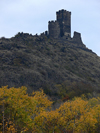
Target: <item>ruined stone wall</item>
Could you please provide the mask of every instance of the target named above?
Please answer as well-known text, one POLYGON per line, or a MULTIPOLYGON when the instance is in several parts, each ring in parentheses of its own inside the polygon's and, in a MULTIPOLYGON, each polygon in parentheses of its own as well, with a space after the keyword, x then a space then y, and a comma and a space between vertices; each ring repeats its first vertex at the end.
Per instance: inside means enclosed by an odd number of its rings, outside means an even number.
POLYGON ((48 27, 49 33, 49 37, 58 38, 60 35, 60 29, 59 25, 57 21, 49 21, 48 27))
POLYGON ((80 43, 78 44, 83 44, 81 37, 81 34, 77 32, 74 32, 74 35, 72 40, 75 42, 80 43))

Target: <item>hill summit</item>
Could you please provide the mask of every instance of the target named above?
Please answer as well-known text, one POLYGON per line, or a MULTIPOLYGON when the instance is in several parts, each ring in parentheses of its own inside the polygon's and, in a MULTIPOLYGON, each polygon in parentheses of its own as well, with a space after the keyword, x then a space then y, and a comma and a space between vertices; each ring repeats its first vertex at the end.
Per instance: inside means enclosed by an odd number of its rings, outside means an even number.
POLYGON ((56 96, 60 97, 64 93, 69 93, 70 91, 70 95, 74 95, 74 93, 80 94, 82 91, 82 93, 94 91, 98 91, 100 90, 99 85, 100 87, 100 57, 99 57, 93 52, 84 45, 81 38, 81 34, 77 32, 74 32, 74 35, 72 39, 71 36, 71 13, 65 10, 61 10, 56 13, 57 15, 57 20, 55 21, 49 21, 48 27, 48 31, 45 32, 40 35, 33 35, 26 33, 20 33, 20 32, 13 37, 9 39, 5 38, 4 37, 0 38, 0 86, 4 86, 7 85, 10 87, 16 87, 25 86, 28 88, 28 92, 32 92, 34 90, 38 90, 39 88, 43 88, 46 94, 56 97, 56 96), (61 88, 63 85, 63 92, 61 88), (60 90, 59 88, 60 85, 60 90), (64 89, 65 86, 65 91, 64 89))
POLYGON ((81 45, 81 47, 84 47, 81 37, 81 34, 75 31, 74 34, 73 38, 71 38, 71 12, 67 11, 63 9, 61 11, 60 9, 57 13, 56 11, 56 21, 49 21, 48 24, 48 31, 46 31, 40 35, 45 35, 49 37, 50 38, 54 38, 62 40, 62 39, 65 40, 65 39, 69 41, 69 42, 76 43, 79 45, 81 45))

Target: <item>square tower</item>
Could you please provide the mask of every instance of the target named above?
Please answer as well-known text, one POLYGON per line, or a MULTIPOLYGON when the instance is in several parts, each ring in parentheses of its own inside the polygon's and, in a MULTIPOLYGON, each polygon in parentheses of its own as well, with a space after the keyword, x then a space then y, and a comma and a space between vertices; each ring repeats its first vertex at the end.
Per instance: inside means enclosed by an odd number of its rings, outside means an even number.
POLYGON ((57 13, 56 11, 57 22, 59 23, 60 29, 60 35, 61 37, 66 36, 70 36, 71 38, 71 12, 67 11, 63 9, 61 11, 60 9, 57 13))
POLYGON ((59 23, 56 21, 49 21, 48 29, 49 35, 50 37, 57 38, 60 36, 60 32, 59 23))

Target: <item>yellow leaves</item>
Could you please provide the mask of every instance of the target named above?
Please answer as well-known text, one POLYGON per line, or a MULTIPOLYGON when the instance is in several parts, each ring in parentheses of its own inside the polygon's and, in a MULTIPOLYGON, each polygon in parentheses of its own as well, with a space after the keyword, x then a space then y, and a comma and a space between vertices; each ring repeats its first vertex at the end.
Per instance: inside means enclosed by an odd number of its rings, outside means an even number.
MULTIPOLYGON (((95 110, 99 110, 97 108, 97 106, 93 109, 91 108, 90 101, 83 100, 80 98, 75 98, 74 101, 68 101, 64 103, 64 104, 59 107, 58 112, 60 113, 61 117, 59 120, 61 120, 65 122, 64 124, 63 122, 63 127, 67 128, 65 129, 69 131, 70 130, 72 130, 77 133, 78 132, 84 131, 87 132, 87 131, 96 129, 97 119, 96 120, 97 115, 96 117, 97 112, 98 112, 98 114, 100 114, 100 112, 93 111, 95 110)), ((91 101, 94 100, 92 101, 97 101, 92 104, 97 105, 98 102, 98 99, 91 99, 91 101)))
POLYGON ((8 129, 7 127, 7 133, 12 133, 10 132, 14 133, 17 133, 16 129, 12 126, 14 125, 10 125, 8 129))
POLYGON ((60 116, 58 112, 56 110, 54 111, 49 111, 45 112, 45 111, 41 113, 39 113, 41 114, 37 116, 34 121, 35 121, 36 125, 40 131, 41 130, 41 128, 44 133, 47 132, 51 132, 52 130, 52 133, 54 129, 56 131, 59 125, 58 121, 60 117, 58 116, 60 116))
MULTIPOLYGON (((25 87, 15 88, 13 87, 8 89, 8 87, 7 86, 0 88, 0 102, 1 108, 2 108, 0 112, 2 116, 2 110, 5 118, 5 123, 4 121, 5 127, 9 125, 9 128, 7 128, 8 133, 9 132, 15 132, 13 126, 21 130, 19 131, 24 131, 24 132, 33 128, 34 122, 34 118, 39 114, 44 111, 46 111, 47 108, 51 106, 52 102, 48 100, 47 96, 44 94, 43 90, 34 92, 32 96, 29 96, 26 91, 27 91, 27 88, 25 87), (10 122, 10 121, 12 121, 11 125, 10 122), (9 123, 6 122, 9 121, 9 123)), ((1 124, 2 123, 2 119, 0 119, 1 124)))
POLYGON ((39 104, 42 106, 46 107, 46 108, 51 106, 52 102, 48 100, 47 96, 45 95, 47 94, 44 94, 43 90, 39 90, 41 91, 37 91, 33 92, 34 97, 34 101, 35 99, 38 103, 39 104))
POLYGON ((91 129, 91 131, 95 129, 97 121, 96 118, 94 118, 93 114, 90 112, 86 112, 85 114, 81 115, 79 120, 78 121, 78 126, 76 127, 76 131, 79 130, 77 131, 81 130, 79 131, 84 130, 86 133, 86 131, 90 131, 91 129), (79 127, 80 127, 80 128, 79 129, 79 127))
POLYGON ((1 132, 3 128, 3 124, 4 124, 4 128, 6 133, 11 133, 9 132, 16 133, 17 131, 21 132, 25 132, 48 133, 52 133, 72 132, 76 133, 85 132, 89 132, 96 133, 98 128, 100 127, 100 97, 87 100, 83 94, 81 98, 74 98, 74 100, 63 103, 58 109, 54 110, 50 110, 51 104, 52 106, 52 101, 50 101, 44 93, 43 90, 33 92, 30 96, 27 94, 27 90, 26 87, 16 88, 13 87, 8 89, 7 85, 4 87, 0 88, 0 117, 0 130, 1 132), (4 118, 3 120, 3 116, 4 114, 4 118))
POLYGON ((89 104, 92 108, 93 107, 96 105, 100 104, 100 98, 99 97, 97 98, 93 98, 89 100, 89 104))
POLYGON ((34 113, 38 113, 42 112, 48 108, 50 108, 53 102, 48 99, 46 95, 47 94, 44 94, 43 90, 39 90, 41 91, 36 91, 32 93, 34 101, 36 102, 36 112, 34 113))

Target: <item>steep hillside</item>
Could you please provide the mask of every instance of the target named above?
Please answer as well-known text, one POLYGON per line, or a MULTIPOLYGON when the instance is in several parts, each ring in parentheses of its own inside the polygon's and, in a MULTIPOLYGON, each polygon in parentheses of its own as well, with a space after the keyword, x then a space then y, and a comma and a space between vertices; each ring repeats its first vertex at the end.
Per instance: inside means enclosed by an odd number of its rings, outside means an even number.
POLYGON ((32 92, 32 90, 36 90, 42 87, 46 92, 47 93, 52 92, 53 95, 56 95, 58 91, 57 84, 61 84, 64 82, 70 83, 70 84, 74 82, 77 83, 82 82, 82 83, 91 85, 94 89, 95 91, 100 90, 99 88, 100 84, 100 57, 98 57, 95 53, 88 49, 85 45, 70 41, 71 40, 63 39, 56 39, 48 38, 47 36, 43 35, 38 36, 38 35, 33 36, 28 34, 18 33, 16 36, 9 39, 3 38, 0 39, 0 86, 4 86, 7 85, 10 87, 17 87, 24 86, 28 87, 28 92, 32 92))

